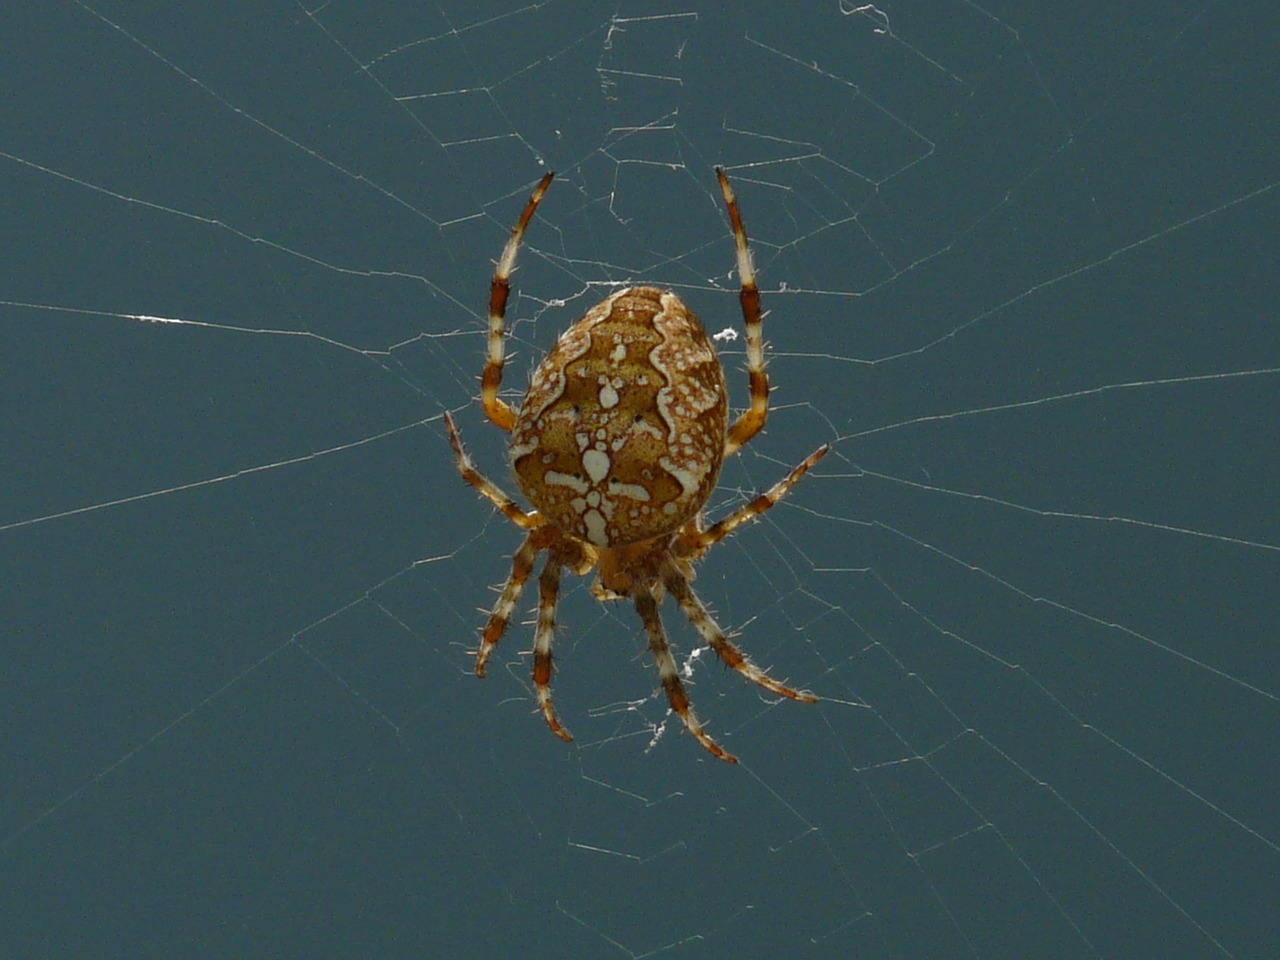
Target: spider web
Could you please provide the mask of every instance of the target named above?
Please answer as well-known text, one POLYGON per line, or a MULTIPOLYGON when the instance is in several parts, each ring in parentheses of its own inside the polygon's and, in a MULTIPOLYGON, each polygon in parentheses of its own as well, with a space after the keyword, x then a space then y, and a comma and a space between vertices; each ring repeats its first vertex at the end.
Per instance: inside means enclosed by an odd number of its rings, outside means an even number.
POLYGON ((789 9, 555 2, 524 4, 125 4, 24 4, 6 15, 0 157, 5 179, 0 306, 5 342, 1 548, 5 560, 2 857, 5 956, 97 955, 116 942, 134 956, 1270 957, 1280 948, 1279 725, 1276 280, 1276 13, 1241 1, 1014 9, 961 2, 789 9), (761 272, 774 392, 769 429, 728 465, 710 515, 730 510, 826 440, 834 450, 783 504, 709 554, 697 589, 760 664, 823 697, 816 707, 776 702, 719 667, 669 605, 665 615, 699 713, 742 764, 715 763, 669 717, 632 613, 566 580, 557 644, 556 703, 578 740, 563 746, 531 711, 527 627, 514 623, 484 684, 471 677, 468 650, 519 535, 456 479, 439 416, 452 408, 480 466, 506 485, 501 436, 476 413, 489 264, 543 167, 560 172, 529 233, 509 314, 511 391, 565 325, 621 282, 675 287, 719 339, 736 404, 746 395, 731 243, 710 169, 720 162, 732 173, 761 272))

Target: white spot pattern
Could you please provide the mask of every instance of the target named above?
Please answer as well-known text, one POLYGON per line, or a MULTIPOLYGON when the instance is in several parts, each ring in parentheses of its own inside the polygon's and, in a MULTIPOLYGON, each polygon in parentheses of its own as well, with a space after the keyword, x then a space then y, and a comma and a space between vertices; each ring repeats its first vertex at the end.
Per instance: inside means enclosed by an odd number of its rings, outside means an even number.
POLYGON ((561 529, 597 546, 616 546, 654 537, 673 529, 693 516, 715 483, 725 440, 727 409, 722 372, 711 344, 696 318, 674 293, 641 287, 619 291, 595 307, 565 333, 532 376, 529 393, 518 410, 509 454, 521 488, 537 508, 561 529))

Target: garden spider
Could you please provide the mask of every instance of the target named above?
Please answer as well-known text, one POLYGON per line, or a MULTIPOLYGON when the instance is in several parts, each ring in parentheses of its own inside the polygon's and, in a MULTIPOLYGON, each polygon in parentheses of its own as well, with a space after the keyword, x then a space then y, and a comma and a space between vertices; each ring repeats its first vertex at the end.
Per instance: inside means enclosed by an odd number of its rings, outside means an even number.
POLYGON ((504 317, 511 275, 524 232, 555 174, 548 172, 533 191, 505 246, 491 280, 487 359, 482 376, 482 400, 487 418, 511 434, 509 458, 521 490, 536 509, 527 512, 475 468, 447 411, 444 418, 461 477, 527 533, 483 631, 474 669, 483 678, 488 658, 503 634, 538 554, 545 551, 533 648, 533 678, 540 708, 552 731, 566 741, 573 739, 554 712, 550 690, 553 630, 562 569, 581 575, 599 569, 591 592, 600 600, 633 598, 671 708, 701 745, 721 760, 736 762, 707 732, 692 711, 660 620, 659 605, 668 591, 700 635, 726 665, 773 693, 796 701, 815 702, 815 695, 786 686, 752 663, 727 637, 692 590, 693 564, 735 528, 772 507, 830 448, 823 444, 770 489, 707 528, 700 512, 713 490, 724 458, 736 452, 763 428, 768 410, 759 296, 752 260, 734 194, 722 167, 715 168, 735 238, 750 387, 750 406, 730 427, 724 373, 700 322, 674 292, 637 286, 612 293, 569 328, 534 371, 523 403, 515 410, 498 396, 504 361, 504 317))

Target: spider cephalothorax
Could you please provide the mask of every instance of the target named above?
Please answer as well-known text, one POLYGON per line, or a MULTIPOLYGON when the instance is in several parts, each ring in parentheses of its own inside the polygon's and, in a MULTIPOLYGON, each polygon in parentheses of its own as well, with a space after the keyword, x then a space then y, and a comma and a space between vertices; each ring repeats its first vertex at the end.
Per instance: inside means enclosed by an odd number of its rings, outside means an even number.
POLYGON ((537 509, 528 513, 473 467, 448 413, 444 416, 461 476, 527 533, 482 635, 475 670, 482 677, 488 657, 503 634, 539 551, 548 553, 540 578, 533 675, 542 712, 554 733, 572 739, 555 714, 550 696, 551 648, 560 575, 565 567, 580 575, 599 571, 593 591, 599 599, 633 598, 670 704, 690 733, 711 753, 731 763, 735 760, 710 737, 691 710, 659 618, 659 604, 667 591, 722 662, 779 696, 811 702, 815 697, 774 680, 733 646, 692 590, 693 563, 737 526, 770 508, 828 451, 824 444, 769 490, 710 527, 702 526, 701 511, 714 488, 724 457, 735 452, 763 428, 768 409, 759 299, 749 248, 732 190, 722 168, 715 169, 735 235, 751 394, 749 408, 729 427, 725 375, 700 321, 675 293, 651 287, 631 287, 612 294, 570 327, 535 370, 524 400, 516 411, 497 396, 503 369, 503 324, 511 274, 523 235, 554 174, 547 173, 533 192, 506 245, 491 282, 488 361, 482 374, 482 397, 487 417, 512 434, 508 456, 521 490, 537 509))

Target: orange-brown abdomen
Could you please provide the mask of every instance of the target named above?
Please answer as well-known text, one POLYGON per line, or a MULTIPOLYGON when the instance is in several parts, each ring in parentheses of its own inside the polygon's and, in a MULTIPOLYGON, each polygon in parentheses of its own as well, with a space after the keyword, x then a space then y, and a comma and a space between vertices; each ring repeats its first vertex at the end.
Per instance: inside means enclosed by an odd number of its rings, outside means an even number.
POLYGON ((509 457, 520 487, 539 512, 560 529, 599 547, 612 547, 652 538, 675 530, 698 513, 714 488, 723 456, 727 416, 725 383, 715 350, 697 318, 675 294, 648 286, 618 291, 596 306, 565 332, 535 371, 513 428, 509 457))

